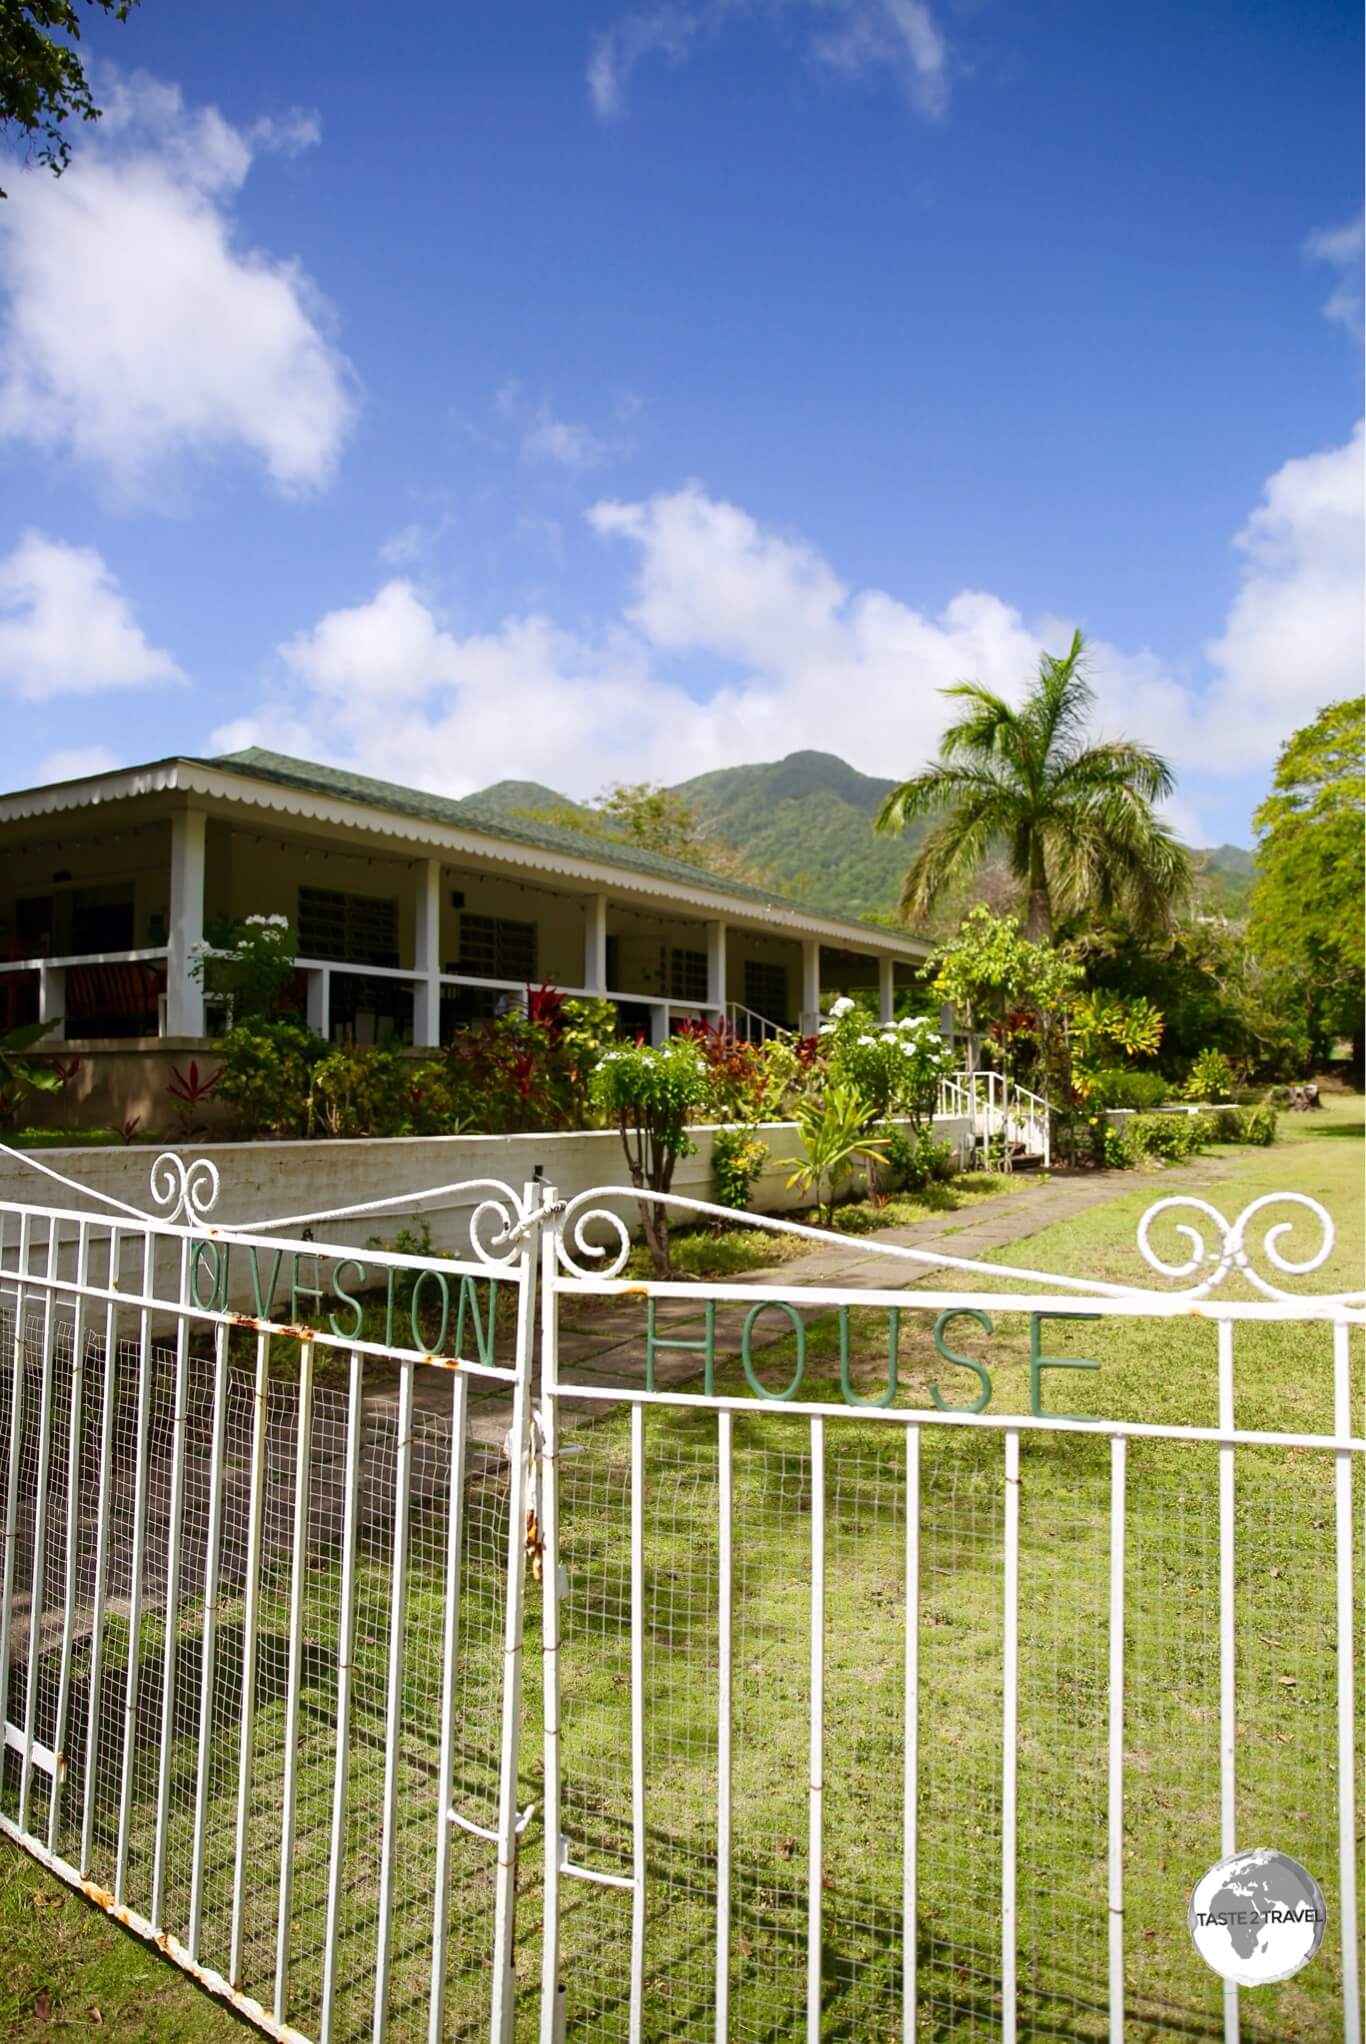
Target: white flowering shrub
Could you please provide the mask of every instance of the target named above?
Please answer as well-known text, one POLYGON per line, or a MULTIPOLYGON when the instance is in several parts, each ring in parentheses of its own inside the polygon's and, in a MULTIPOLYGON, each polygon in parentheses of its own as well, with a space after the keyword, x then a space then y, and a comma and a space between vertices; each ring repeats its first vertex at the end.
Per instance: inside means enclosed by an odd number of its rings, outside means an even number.
POLYGON ((907 1016, 889 1025, 872 1024, 846 996, 832 1005, 830 1021, 821 1028, 823 1047, 833 1082, 853 1089, 877 1116, 901 1114, 920 1120, 934 1112, 939 1078, 954 1066, 953 1051, 928 1016, 907 1016))
POLYGON ((287 916, 280 914, 253 914, 232 925, 215 942, 197 947, 189 969, 207 991, 231 997, 234 1023, 269 1017, 277 1011, 281 997, 292 980, 297 946, 287 916))

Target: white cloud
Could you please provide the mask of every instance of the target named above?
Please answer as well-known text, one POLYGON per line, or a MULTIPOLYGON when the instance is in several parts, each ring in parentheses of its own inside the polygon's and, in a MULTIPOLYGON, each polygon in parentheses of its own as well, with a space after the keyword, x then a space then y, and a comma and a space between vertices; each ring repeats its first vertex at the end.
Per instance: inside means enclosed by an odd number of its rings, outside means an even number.
POLYGON ((285 492, 321 487, 333 471, 353 413, 349 367, 326 333, 327 311, 299 264, 243 245, 233 210, 256 153, 266 149, 295 153, 318 136, 317 116, 296 109, 286 120, 239 131, 212 108, 189 109, 177 88, 140 77, 111 87, 105 118, 61 179, 18 174, 0 214, 0 273, 8 300, 0 340, 0 432, 100 469, 125 493, 155 502, 172 470, 186 459, 246 454, 285 492))
MULTIPOLYGON (((899 77, 914 107, 930 119, 941 117, 947 107, 949 62, 946 41, 926 0, 758 0, 779 26, 797 23, 802 46, 817 63, 852 81, 882 69, 899 77)), ((660 4, 628 12, 595 40, 586 75, 590 102, 599 119, 610 120, 623 114, 633 74, 645 59, 660 56, 676 65, 685 61, 699 43, 720 33, 730 18, 755 11, 749 0, 698 0, 694 6, 660 4)))
POLYGON ((595 466, 618 450, 618 444, 603 438, 584 423, 557 418, 547 398, 532 404, 515 378, 503 384, 495 395, 494 406, 499 415, 517 430, 522 458, 530 464, 548 463, 578 471, 595 466))
POLYGON ((662 5, 629 14, 596 39, 586 74, 591 104, 600 118, 611 119, 623 111, 626 91, 636 67, 646 57, 659 53, 675 63, 681 62, 702 24, 699 13, 669 5, 662 5))
MULTIPOLYGON (((596 628, 570 632, 539 611, 509 617, 493 632, 463 636, 451 631, 411 581, 395 577, 354 607, 333 611, 282 646, 279 700, 216 735, 218 744, 260 742, 458 795, 509 775, 542 779, 572 794, 589 794, 611 778, 676 780, 707 769, 809 748, 837 752, 871 775, 909 773, 934 754, 947 711, 940 690, 968 675, 1016 699, 1034 674, 1040 647, 1065 648, 1076 620, 1063 616, 1026 616, 990 591, 962 590, 937 612, 920 610, 882 589, 852 589, 814 547, 691 485, 636 502, 600 501, 588 518, 604 545, 624 552, 628 583, 620 607, 596 628)), ((1162 749, 1182 772, 1205 777, 1267 765, 1290 728, 1324 701, 1359 687, 1361 631, 1360 436, 1347 447, 1287 465, 1273 478, 1239 542, 1248 565, 1203 690, 1149 649, 1090 642, 1099 734, 1135 736, 1162 749)), ((1173 808, 1179 828, 1196 830, 1195 811, 1173 808)))
POLYGON ((1268 759, 1295 723, 1307 721, 1322 704, 1361 693, 1366 611, 1363 595, 1363 558, 1366 553, 1366 507, 1363 486, 1364 425, 1360 424, 1344 446, 1287 462, 1266 484, 1262 501, 1236 540, 1245 560, 1244 578, 1220 636, 1206 648, 1220 678, 1207 712, 1210 731, 1224 766, 1250 765, 1268 759))
POLYGON ((889 68, 900 76, 916 108, 930 118, 939 118, 946 110, 948 94, 947 49, 942 35, 925 0, 838 0, 831 26, 811 39, 813 52, 820 61, 846 76, 857 77, 878 68, 889 68))
POLYGON ((1336 228, 1314 230, 1303 247, 1306 258, 1312 262, 1324 263, 1337 272, 1337 278, 1323 311, 1325 317, 1343 324, 1356 339, 1363 339, 1363 261, 1366 256, 1366 216, 1360 216, 1336 228))
POLYGON ((113 771, 123 762, 109 749, 101 744, 54 750, 42 760, 35 774, 33 785, 38 787, 113 771))
POLYGON ((24 700, 38 701, 62 694, 181 681, 186 677, 170 654, 149 644, 112 572, 95 549, 68 545, 30 529, 9 556, 0 560, 0 683, 24 700))

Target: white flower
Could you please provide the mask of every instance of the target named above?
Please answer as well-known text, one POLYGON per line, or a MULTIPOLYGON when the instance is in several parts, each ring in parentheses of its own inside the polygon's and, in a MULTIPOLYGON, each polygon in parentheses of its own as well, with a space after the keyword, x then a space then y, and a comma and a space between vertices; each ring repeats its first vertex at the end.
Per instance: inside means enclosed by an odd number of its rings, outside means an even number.
POLYGON ((899 1019, 894 1026, 903 1031, 917 1027, 919 1018, 906 1016, 899 1019))
POLYGON ((841 997, 832 1004, 830 1012, 833 1017, 840 1018, 854 1010, 855 1003, 851 997, 841 997))
POLYGON ((857 1038, 857 1043, 861 1046, 876 1046, 878 1039, 870 1034, 862 1034, 857 1038))
POLYGON ((282 928, 288 928, 288 920, 285 915, 276 913, 269 916, 266 920, 270 925, 282 928))
POLYGON ((835 1025, 831 1021, 820 1025, 817 1034, 823 1036, 835 1033, 835 1025))

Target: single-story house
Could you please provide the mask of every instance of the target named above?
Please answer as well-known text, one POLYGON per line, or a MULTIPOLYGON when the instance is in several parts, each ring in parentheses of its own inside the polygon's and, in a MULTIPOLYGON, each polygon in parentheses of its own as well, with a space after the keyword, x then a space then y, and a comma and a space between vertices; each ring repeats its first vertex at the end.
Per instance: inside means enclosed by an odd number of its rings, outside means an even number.
POLYGON ((822 991, 877 988, 884 1017, 929 957, 929 945, 907 934, 809 910, 797 902, 635 846, 343 771, 253 748, 216 758, 177 757, 0 796, 0 1029, 50 1018, 53 1038, 91 1054, 204 1047, 222 1023, 190 969, 199 946, 232 921, 250 914, 284 914, 298 937, 297 996, 300 1012, 323 1037, 434 1043, 537 982, 614 1001, 624 1027, 660 1041, 683 1018, 727 1019, 744 1034, 815 1027, 822 991))

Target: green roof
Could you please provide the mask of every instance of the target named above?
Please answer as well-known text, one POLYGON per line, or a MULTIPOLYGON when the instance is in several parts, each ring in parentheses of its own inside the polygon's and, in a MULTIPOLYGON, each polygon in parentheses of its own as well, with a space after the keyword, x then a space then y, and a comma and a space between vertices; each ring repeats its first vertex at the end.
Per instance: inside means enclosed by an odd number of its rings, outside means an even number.
MULTIPOLYGON (((816 921, 838 924, 866 934, 879 926, 828 913, 817 914, 799 902, 616 838, 601 838, 557 824, 529 818, 510 819, 504 812, 482 805, 478 797, 454 799, 253 747, 195 762, 323 795, 346 799, 525 846, 580 857, 772 908, 785 908, 816 921)), ((910 935, 883 930, 884 936, 910 935)))

